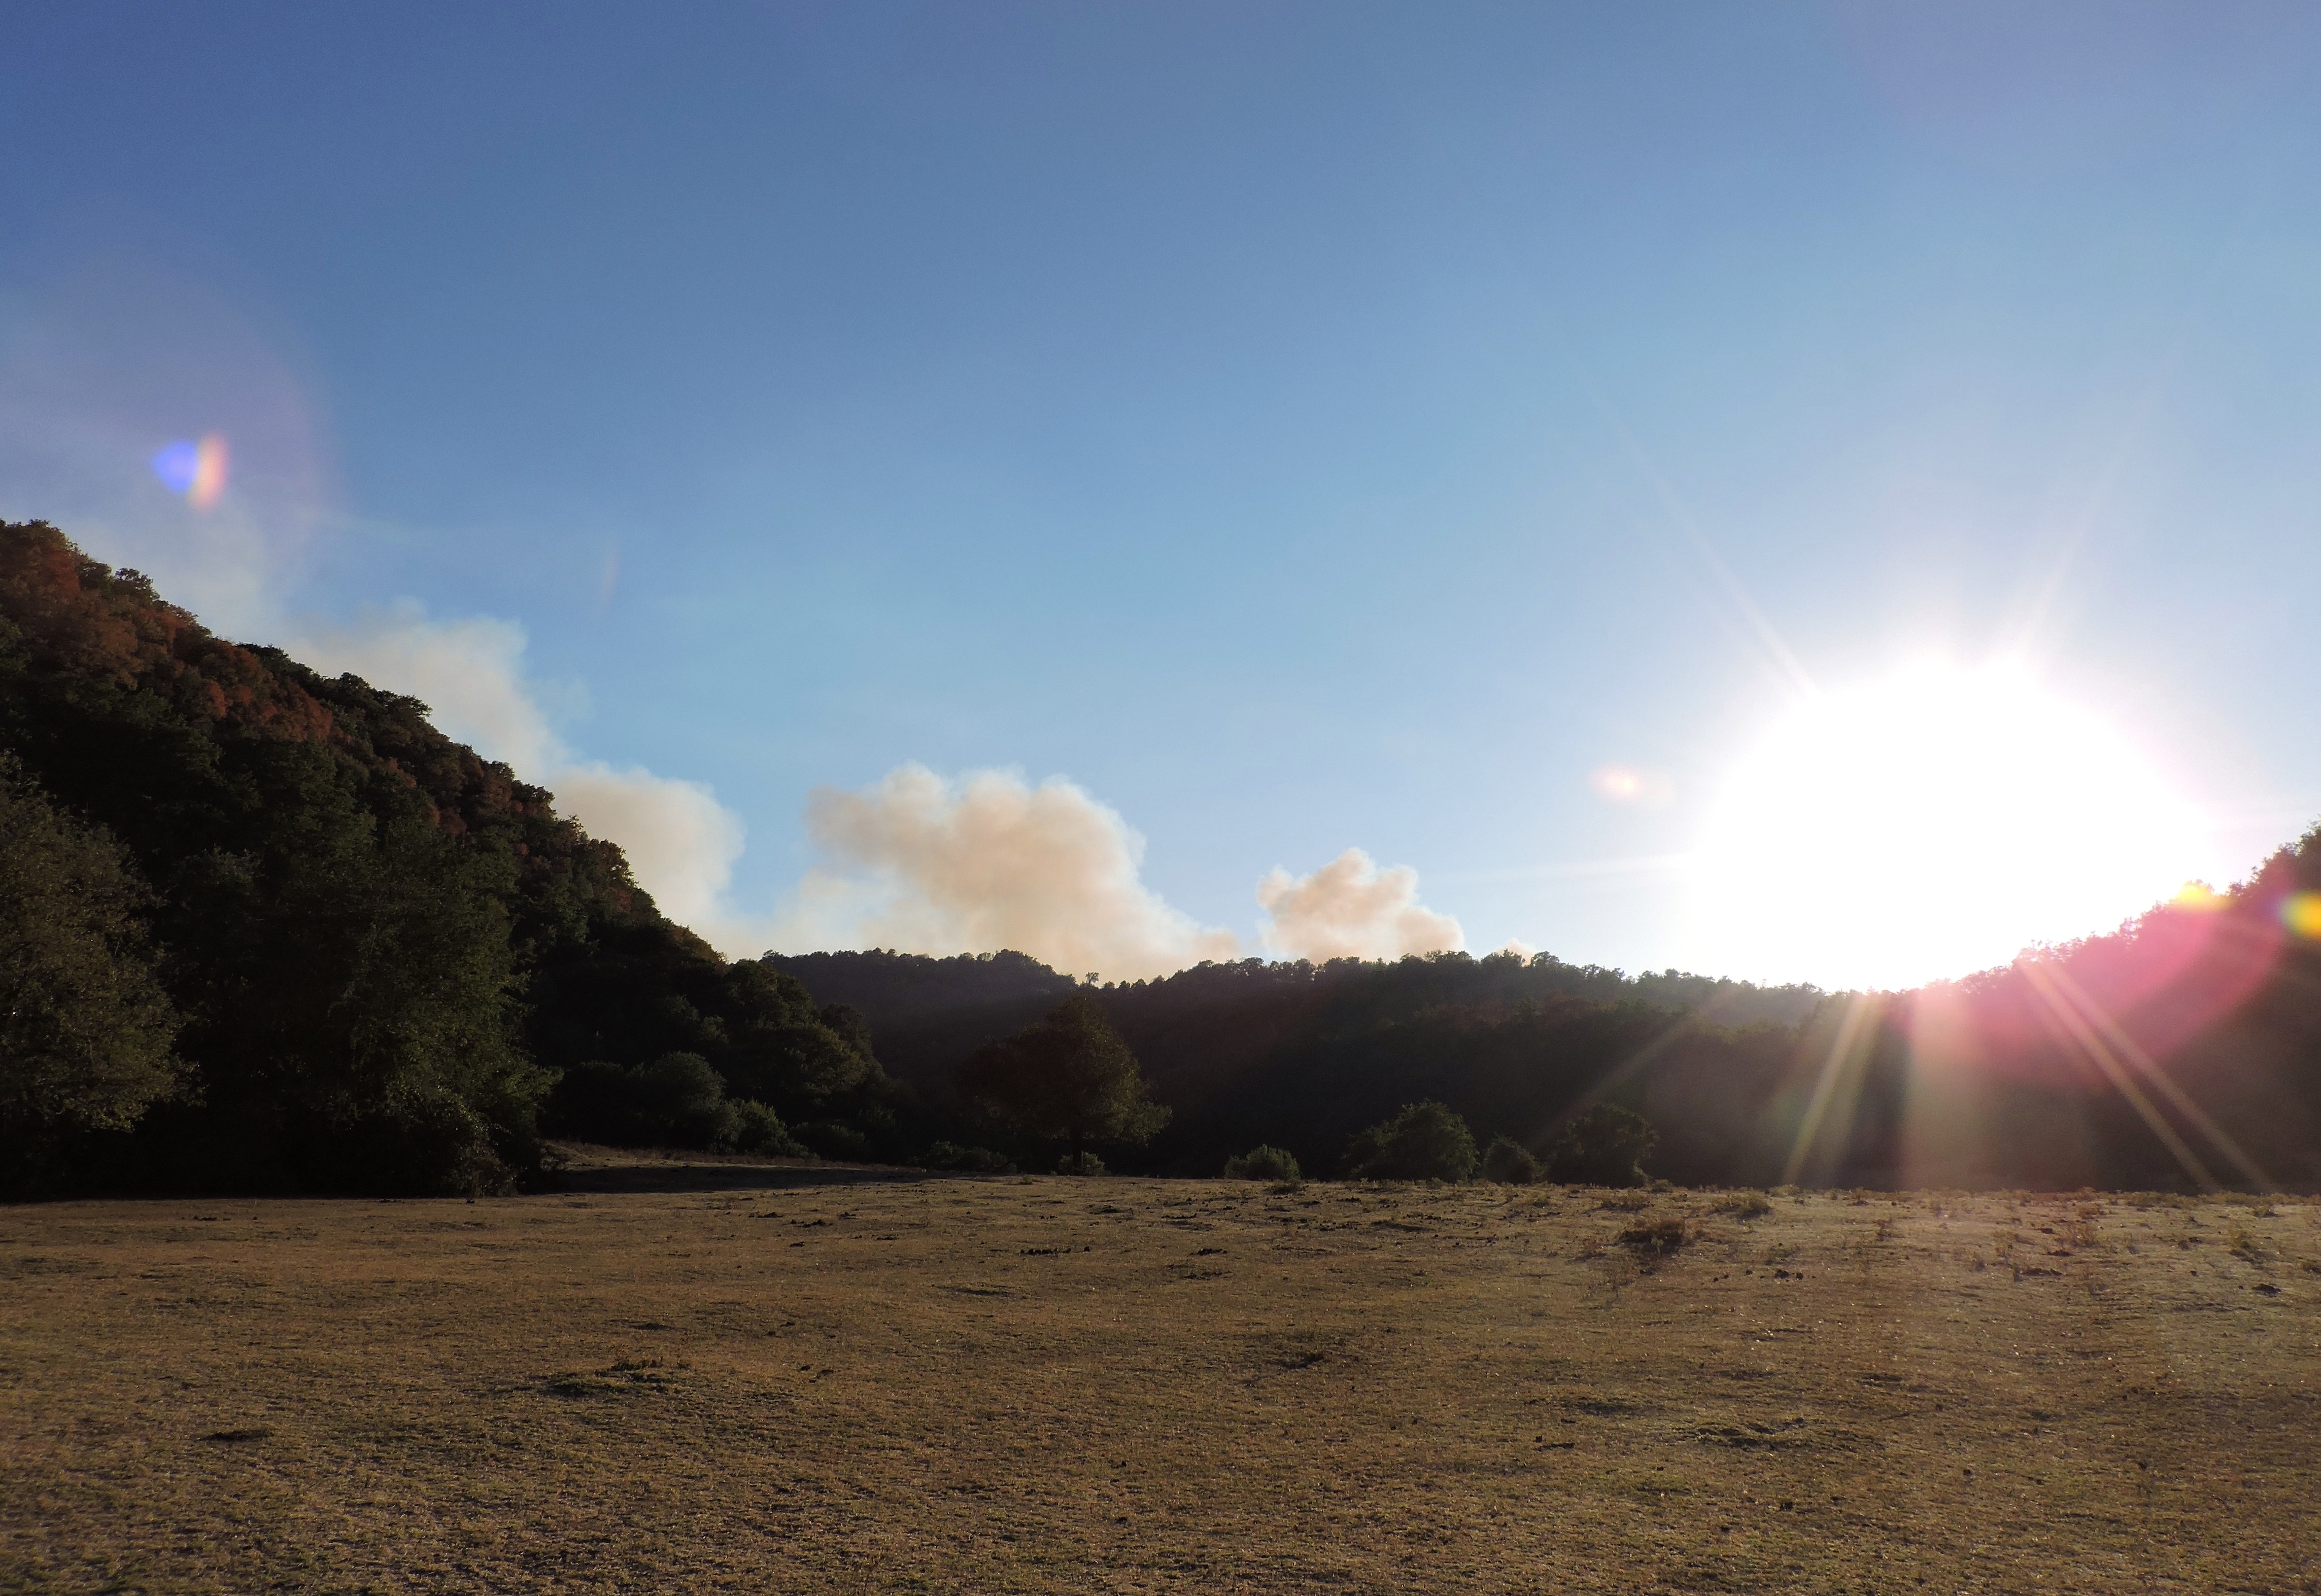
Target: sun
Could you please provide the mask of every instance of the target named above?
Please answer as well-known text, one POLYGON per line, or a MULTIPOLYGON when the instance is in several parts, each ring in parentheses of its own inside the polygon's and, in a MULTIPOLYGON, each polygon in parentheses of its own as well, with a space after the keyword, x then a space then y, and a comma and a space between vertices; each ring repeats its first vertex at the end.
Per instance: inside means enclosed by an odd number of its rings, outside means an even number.
POLYGON ((1769 980, 1807 980, 1831 989, 1904 986, 2003 964, 2026 946, 2106 931, 2213 870, 2207 830, 2200 814, 2120 730, 2016 669, 1925 665, 1851 691, 1821 694, 1780 722, 1728 775, 1695 852, 1692 931, 1700 968, 1769 980))

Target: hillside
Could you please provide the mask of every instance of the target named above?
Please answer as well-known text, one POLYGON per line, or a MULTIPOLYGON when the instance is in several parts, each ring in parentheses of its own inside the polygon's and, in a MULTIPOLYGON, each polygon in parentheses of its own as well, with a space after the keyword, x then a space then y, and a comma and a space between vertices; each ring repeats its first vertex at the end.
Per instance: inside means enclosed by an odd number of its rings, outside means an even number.
MULTIPOLYGON (((2228 894, 2159 907, 2131 926, 1968 979, 1898 994, 1825 994, 1808 987, 1765 988, 1670 972, 1637 976, 1536 957, 1444 955, 1380 963, 1212 965, 1096 993, 1177 1118, 1133 1165, 1199 1175, 1261 1140, 1288 1147, 1307 1169, 1333 1170, 1352 1133, 1423 1097, 1448 1102, 1484 1139, 1504 1134, 1541 1150, 1580 1109, 1603 1099, 1643 1112, 1659 1133, 1651 1172, 1689 1183, 2079 1188, 2321 1185, 2321 949, 2289 929, 2297 893, 2321 888, 2321 841, 2310 834, 2228 894)), ((823 1000, 860 1008, 888 1067, 935 1097, 975 1047, 1032 1020, 1074 983, 1016 954, 949 959, 874 951, 769 958, 823 1000)))
POLYGON ((119 877, 114 920, 84 925, 20 889, 5 905, 13 989, 0 1128, 16 1183, 50 1189, 94 1183, 268 1189, 492 1190, 540 1174, 542 1129, 578 1113, 600 1122, 654 1096, 634 1071, 676 1054, 707 1060, 716 1077, 678 1082, 696 1111, 722 1087, 792 1117, 820 1120, 850 1146, 906 1109, 842 1015, 821 1016, 796 982, 758 963, 731 963, 659 912, 615 848, 556 812, 553 797, 434 730, 425 704, 215 637, 139 575, 87 559, 54 527, 0 523, 0 790, 21 821, 5 839, 10 876, 54 882, 47 903, 93 902, 71 884, 93 871, 119 877), (94 1069, 112 1084, 97 1091, 70 1020, 89 1004, 92 981, 160 996, 143 1011, 165 1035, 160 1051, 94 1069), (558 1081, 599 1087, 587 1102, 558 1096, 558 1081))
POLYGON ((52 526, 0 523, 0 1161, 9 1188, 482 1192, 548 1178, 543 1137, 933 1162, 1051 1164, 1056 1149, 976 1122, 950 1097, 957 1066, 1077 992, 1094 996, 1136 1053, 1171 1122, 1149 1147, 1106 1149, 1115 1168, 1204 1175, 1258 1141, 1288 1147, 1310 1171, 1333 1171, 1352 1134, 1420 1098, 1449 1102, 1484 1141, 1503 1135, 1541 1150, 1594 1102, 1634 1109, 1658 1133, 1649 1172, 1691 1183, 2080 1187, 2321 1186, 2321 836, 2309 835, 2226 894, 2162 906, 2127 928, 1955 984, 1870 996, 1461 953, 1379 963, 1225 963, 1093 990, 1018 953, 941 958, 873 951, 726 959, 659 911, 614 848, 557 812, 553 797, 434 730, 424 704, 214 636, 137 574, 90 561, 52 526))

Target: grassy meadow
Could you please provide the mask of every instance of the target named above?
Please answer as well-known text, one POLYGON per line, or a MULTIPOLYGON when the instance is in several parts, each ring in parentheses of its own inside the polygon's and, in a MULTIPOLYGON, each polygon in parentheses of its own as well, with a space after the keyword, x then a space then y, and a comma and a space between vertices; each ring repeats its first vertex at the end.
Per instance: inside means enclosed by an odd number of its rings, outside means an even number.
POLYGON ((2321 1206, 2120 1197, 1721 1193, 891 1175, 833 1168, 598 1164, 564 1193, 478 1202, 185 1201, 66 1203, 0 1209, 0 1588, 11 1591, 2315 1591, 2321 1561, 2321 1206))

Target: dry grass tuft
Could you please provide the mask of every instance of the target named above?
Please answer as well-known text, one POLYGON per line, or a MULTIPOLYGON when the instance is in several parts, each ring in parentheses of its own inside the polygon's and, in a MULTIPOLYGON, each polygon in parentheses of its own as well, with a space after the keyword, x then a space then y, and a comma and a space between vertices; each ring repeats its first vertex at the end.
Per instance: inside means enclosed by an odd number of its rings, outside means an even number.
POLYGON ((1691 1233, 1682 1219, 1667 1218, 1634 1224, 1623 1230, 1617 1238, 1620 1244, 1642 1258, 1655 1263, 1673 1256, 1691 1240, 1691 1233))

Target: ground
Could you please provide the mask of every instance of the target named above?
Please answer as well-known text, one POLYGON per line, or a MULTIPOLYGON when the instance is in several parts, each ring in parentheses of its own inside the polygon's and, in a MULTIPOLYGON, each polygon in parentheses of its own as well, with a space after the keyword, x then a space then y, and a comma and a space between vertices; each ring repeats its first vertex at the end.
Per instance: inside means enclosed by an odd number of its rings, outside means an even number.
POLYGON ((478 1202, 165 1201, 0 1209, 0 1589, 11 1591, 2314 1591, 2321 1511, 2311 1480, 2321 1415, 2321 1206, 2103 1196, 1624 1193, 1564 1189, 929 1177, 830 1168, 582 1168, 578 1192, 478 1202))

